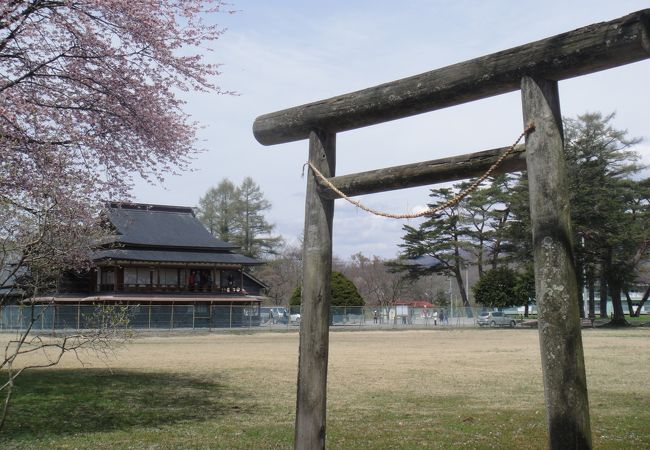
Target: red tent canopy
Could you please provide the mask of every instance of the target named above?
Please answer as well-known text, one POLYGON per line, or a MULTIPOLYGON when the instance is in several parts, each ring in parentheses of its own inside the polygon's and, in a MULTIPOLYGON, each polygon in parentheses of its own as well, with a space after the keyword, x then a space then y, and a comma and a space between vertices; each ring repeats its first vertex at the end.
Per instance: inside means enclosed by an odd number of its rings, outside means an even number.
POLYGON ((423 300, 419 300, 407 301, 401 300, 396 302, 396 305, 405 305, 409 306, 413 308, 433 308, 434 306, 433 304, 427 301, 423 300))

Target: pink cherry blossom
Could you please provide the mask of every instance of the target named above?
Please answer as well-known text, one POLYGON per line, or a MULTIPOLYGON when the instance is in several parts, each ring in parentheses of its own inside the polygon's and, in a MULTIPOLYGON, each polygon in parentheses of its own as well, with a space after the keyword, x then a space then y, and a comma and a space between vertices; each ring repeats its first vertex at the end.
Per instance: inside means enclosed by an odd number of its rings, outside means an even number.
POLYGON ((150 180, 161 180, 166 172, 185 168, 196 151, 195 134, 197 127, 183 111, 183 103, 174 92, 194 90, 222 92, 211 82, 219 67, 205 62, 198 49, 219 38, 223 30, 212 22, 222 13, 229 13, 221 0, 5 0, 0 3, 0 211, 0 237, 4 250, 21 253, 36 242, 47 243, 52 262, 77 263, 89 244, 82 236, 92 236, 99 206, 109 199, 127 199, 134 174, 150 180))

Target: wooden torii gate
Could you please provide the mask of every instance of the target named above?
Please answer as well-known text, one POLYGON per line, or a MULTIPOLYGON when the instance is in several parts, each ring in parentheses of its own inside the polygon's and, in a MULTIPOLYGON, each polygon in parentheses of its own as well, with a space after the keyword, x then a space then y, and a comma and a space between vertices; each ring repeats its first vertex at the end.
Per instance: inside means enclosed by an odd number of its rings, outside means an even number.
MULTIPOLYGON (((552 449, 591 448, 589 410, 578 304, 578 292, 574 275, 573 250, 563 148, 563 133, 558 90, 558 81, 650 58, 650 8, 615 20, 591 25, 541 40, 418 75, 347 94, 260 116, 255 120, 253 132, 260 144, 269 145, 309 139, 309 161, 338 189, 351 196, 464 179, 480 174, 494 163, 501 149, 343 176, 335 176, 335 149, 336 133, 435 110, 521 89, 524 125, 534 124, 535 130, 526 136, 525 153, 521 147, 506 159, 501 171, 527 170, 533 234, 535 275, 539 318, 539 333, 544 385, 549 445, 552 449)), ((336 194, 309 176, 307 183, 303 256, 304 269, 295 432, 295 449, 325 448, 328 346, 333 213, 336 194)))

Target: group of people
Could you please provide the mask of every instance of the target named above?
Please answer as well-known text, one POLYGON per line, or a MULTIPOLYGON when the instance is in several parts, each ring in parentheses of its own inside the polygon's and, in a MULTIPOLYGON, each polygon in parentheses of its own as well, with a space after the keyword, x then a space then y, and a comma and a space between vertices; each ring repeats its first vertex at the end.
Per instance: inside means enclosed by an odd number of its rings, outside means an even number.
MULTIPOLYGON (((211 291, 213 287, 212 275, 210 270, 191 270, 187 273, 186 284, 189 291, 211 291)), ((225 285, 221 286, 224 292, 242 292, 242 288, 235 285, 235 280, 232 274, 228 274, 225 285)))
POLYGON ((190 291, 196 290, 200 290, 204 287, 212 285, 211 275, 209 270, 191 270, 187 276, 187 285, 190 291))
MULTIPOLYGON (((434 326, 438 324, 438 320, 442 324, 449 324, 449 320, 448 315, 444 309, 440 309, 439 311, 434 311, 430 314, 426 309, 422 312, 422 316, 428 324, 429 318, 433 318, 434 322, 434 326)), ((381 322, 381 315, 379 311, 375 309, 373 312, 373 321, 376 325, 381 322)))
POLYGON ((426 323, 428 324, 430 319, 433 319, 434 325, 438 325, 438 323, 443 324, 449 324, 448 315, 445 310, 441 309, 438 311, 434 311, 430 313, 425 309, 422 313, 422 317, 424 318, 426 323))

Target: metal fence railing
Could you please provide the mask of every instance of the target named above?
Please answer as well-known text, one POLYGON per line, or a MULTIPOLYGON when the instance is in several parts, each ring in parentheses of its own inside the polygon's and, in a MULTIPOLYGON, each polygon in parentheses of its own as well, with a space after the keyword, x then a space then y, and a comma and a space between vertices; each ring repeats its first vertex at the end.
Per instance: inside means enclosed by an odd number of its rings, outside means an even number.
MULTIPOLYGON (((300 308, 269 307, 230 305, 163 305, 151 304, 122 306, 96 305, 49 304, 45 305, 8 305, 0 307, 0 330, 24 330, 31 324, 33 330, 54 332, 64 330, 90 329, 105 326, 127 326, 133 329, 167 330, 184 329, 228 329, 232 328, 267 329, 298 329, 300 322, 300 308)), ((460 327, 476 326, 478 316, 484 308, 415 308, 400 305, 388 307, 331 307, 329 321, 332 328, 385 328, 460 327)), ((504 313, 519 325, 524 321, 523 315, 515 309, 504 313)))
POLYGON ((0 307, 0 330, 23 330, 30 326, 34 330, 47 331, 93 329, 106 326, 127 327, 135 329, 180 329, 247 328, 260 327, 259 307, 255 305, 251 306, 191 305, 158 305, 154 304, 134 305, 50 305, 8 305, 0 307))

